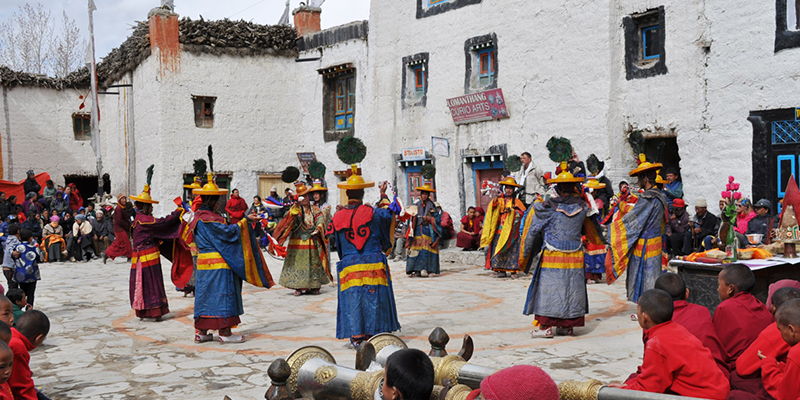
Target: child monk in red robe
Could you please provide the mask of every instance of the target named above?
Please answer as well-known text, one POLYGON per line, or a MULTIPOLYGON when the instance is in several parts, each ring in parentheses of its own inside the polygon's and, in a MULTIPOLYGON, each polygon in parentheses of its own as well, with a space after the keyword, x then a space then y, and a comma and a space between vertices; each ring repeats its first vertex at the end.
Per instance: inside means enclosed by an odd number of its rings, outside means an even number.
POLYGON ((628 380, 624 385, 610 385, 627 389, 656 393, 663 393, 709 399, 726 399, 730 389, 729 383, 722 372, 716 365, 710 350, 705 347, 699 340, 683 327, 672 321, 674 307, 672 297, 661 289, 652 289, 644 292, 638 300, 637 315, 639 324, 645 331, 645 350, 640 375, 628 380))
MULTIPOLYGON (((741 376, 746 377, 755 375, 760 372, 761 364, 761 359, 765 357, 771 357, 775 358, 780 362, 784 362, 791 347, 782 337, 776 323, 772 323, 760 333, 756 340, 742 353, 736 363, 736 372, 741 376)), ((770 312, 774 315, 779 307, 790 300, 796 299, 800 299, 800 289, 792 287, 784 287, 776 291, 770 298, 768 302, 770 305, 770 312)), ((777 398, 778 396, 776 391, 771 392, 765 388, 764 392, 766 392, 773 398, 777 398)), ((760 392, 755 395, 761 398, 769 398, 762 392, 760 392)), ((738 391, 733 391, 732 394, 739 398, 738 391)))
POLYGON ((773 316, 761 301, 755 298, 750 292, 755 284, 755 278, 750 268, 742 264, 729 264, 720 273, 718 279, 718 294, 722 301, 717 307, 713 318, 713 322, 718 336, 729 357, 729 367, 732 373, 730 379, 732 389, 742 390, 749 393, 756 393, 760 391, 761 382, 758 378, 750 379, 741 377, 735 370, 735 364, 740 355, 752 344, 760 333, 773 322, 773 316))
POLYGON ((776 393, 775 400, 793 400, 800 399, 800 346, 796 345, 800 342, 800 299, 793 299, 782 304, 776 313, 777 326, 785 342, 791 346, 785 363, 779 364, 775 357, 764 357, 761 361, 762 378, 765 386, 770 393, 776 393))
POLYGON ((711 353, 718 367, 725 377, 729 380, 730 372, 727 364, 728 356, 716 333, 709 310, 705 307, 687 302, 690 291, 681 277, 673 273, 665 273, 656 280, 655 288, 663 290, 672 297, 674 308, 672 322, 682 326, 699 340, 711 353))

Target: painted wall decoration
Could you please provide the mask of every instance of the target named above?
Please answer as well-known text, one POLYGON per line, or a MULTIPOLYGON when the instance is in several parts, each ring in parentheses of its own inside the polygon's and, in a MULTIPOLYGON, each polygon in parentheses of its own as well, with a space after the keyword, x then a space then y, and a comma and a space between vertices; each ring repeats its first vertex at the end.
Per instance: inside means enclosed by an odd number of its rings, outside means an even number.
POLYGON ((451 115, 455 124, 458 125, 497 119, 509 118, 506 102, 501 89, 497 88, 492 90, 470 94, 453 98, 447 100, 447 104, 450 109, 451 115))
POLYGON ((442 137, 432 137, 432 153, 438 156, 449 157, 450 150, 449 143, 449 139, 442 137))

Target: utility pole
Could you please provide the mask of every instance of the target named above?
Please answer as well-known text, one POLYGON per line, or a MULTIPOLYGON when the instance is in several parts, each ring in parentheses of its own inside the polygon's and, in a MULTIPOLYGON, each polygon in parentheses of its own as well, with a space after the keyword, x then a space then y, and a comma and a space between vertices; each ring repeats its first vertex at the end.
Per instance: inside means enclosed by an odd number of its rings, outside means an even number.
POLYGON ((93 0, 88 0, 88 10, 90 41, 89 50, 87 53, 87 65, 89 68, 91 80, 91 97, 92 101, 91 116, 91 144, 95 154, 97 169, 98 188, 97 189, 97 202, 101 201, 103 193, 102 168, 102 161, 99 134, 99 110, 97 88, 97 80, 95 56, 95 46, 93 30, 93 11, 97 10, 93 0))

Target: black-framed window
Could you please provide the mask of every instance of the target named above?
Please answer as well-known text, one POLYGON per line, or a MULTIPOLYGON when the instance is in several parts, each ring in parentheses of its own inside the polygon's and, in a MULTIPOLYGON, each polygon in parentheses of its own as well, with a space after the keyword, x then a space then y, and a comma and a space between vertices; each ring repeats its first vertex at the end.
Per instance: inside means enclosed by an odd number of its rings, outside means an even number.
POLYGON ((498 87, 499 66, 498 59, 498 41, 495 33, 485 35, 468 39, 465 43, 465 56, 466 60, 465 79, 465 94, 477 92, 490 89, 494 89, 498 87))
POLYGON ((402 58, 403 66, 402 83, 403 87, 402 96, 402 104, 403 108, 415 106, 420 106, 425 107, 427 99, 429 70, 429 53, 420 53, 402 58))
POLYGON ((324 101, 322 113, 323 119, 324 138, 326 142, 336 141, 354 134, 357 96, 357 79, 356 70, 352 64, 344 64, 317 70, 323 77, 323 97, 324 101))
POLYGON ((214 108, 216 97, 208 96, 194 96, 193 94, 192 98, 194 106, 194 114, 196 127, 203 128, 213 128, 214 122, 214 108))
POLYGON ((666 61, 665 42, 666 37, 664 7, 661 7, 625 17, 623 21, 625 40, 625 54, 626 76, 628 80, 650 77, 667 73, 666 61))
POLYGON ((440 14, 449 11, 461 8, 462 7, 474 4, 479 4, 483 0, 416 0, 417 5, 416 16, 417 19, 424 18, 440 14))
POLYGON ((72 113, 73 126, 74 140, 91 140, 91 118, 89 113, 72 113))
POLYGON ((786 49, 800 47, 800 0, 776 0, 776 24, 775 46, 774 51, 776 52, 786 49))

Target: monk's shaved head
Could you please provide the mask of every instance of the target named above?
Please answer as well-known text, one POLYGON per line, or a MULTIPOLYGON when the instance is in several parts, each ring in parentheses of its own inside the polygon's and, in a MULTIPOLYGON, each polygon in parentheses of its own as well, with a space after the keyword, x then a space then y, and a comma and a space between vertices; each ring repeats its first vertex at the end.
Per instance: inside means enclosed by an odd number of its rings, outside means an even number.
POLYGON ((720 276, 723 281, 727 284, 735 287, 737 292, 749 292, 755 284, 755 277, 752 271, 748 266, 741 264, 730 264, 721 271, 720 276))
POLYGON ((771 298, 771 305, 778 309, 785 303, 791 300, 796 299, 800 299, 800 289, 792 287, 785 287, 775 291, 771 298))
POLYGON ((787 301, 781 305, 775 315, 777 323, 780 325, 787 326, 791 325, 800 328, 800 299, 794 299, 787 301))
POLYGON ((673 300, 684 300, 686 295, 686 286, 682 278, 678 275, 674 273, 664 273, 655 281, 655 289, 659 289, 664 291, 671 296, 673 300))
POLYGON ((672 297, 665 291, 658 289, 651 289, 644 292, 640 297, 638 303, 642 313, 648 315, 654 324, 660 324, 671 320, 673 315, 674 307, 672 297))

